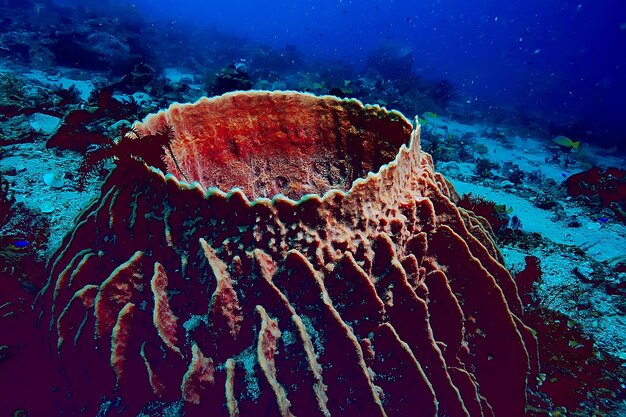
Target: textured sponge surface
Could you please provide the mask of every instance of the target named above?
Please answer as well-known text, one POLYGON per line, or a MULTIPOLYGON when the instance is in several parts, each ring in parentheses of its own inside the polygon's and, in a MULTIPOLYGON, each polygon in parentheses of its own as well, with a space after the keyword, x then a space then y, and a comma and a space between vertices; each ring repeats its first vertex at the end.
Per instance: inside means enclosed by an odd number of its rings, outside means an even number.
MULTIPOLYGON (((142 412, 160 415, 174 408, 193 416, 273 415, 278 416, 524 416, 527 381, 536 370, 536 344, 532 332, 519 319, 522 307, 513 280, 503 265, 489 230, 480 218, 455 206, 458 197, 450 184, 433 170, 432 159, 419 148, 419 134, 403 116, 352 101, 288 92, 250 92, 231 94, 190 105, 177 105, 138 124, 139 133, 155 131, 171 123, 177 136, 172 145, 177 158, 201 185, 193 186, 140 162, 115 169, 104 184, 100 198, 83 213, 50 264, 50 281, 40 304, 72 397, 65 404, 69 413, 84 409, 98 411, 105 398, 122 415, 134 416, 142 412), (226 169, 250 158, 300 158, 306 165, 328 152, 330 162, 345 151, 343 166, 351 175, 324 173, 332 164, 312 169, 320 178, 281 191, 262 182, 241 182, 241 173, 226 169), (212 125, 203 115, 222 113, 225 120, 212 125), (348 153, 360 137, 362 153, 348 153), (220 122, 230 133, 214 133, 220 122), (234 138, 237 147, 227 146, 225 138, 234 138), (211 167, 224 163, 222 174, 211 167)), ((283 167, 274 160, 263 174, 273 178, 283 167)), ((287 177, 289 183, 301 181, 304 170, 287 177)))

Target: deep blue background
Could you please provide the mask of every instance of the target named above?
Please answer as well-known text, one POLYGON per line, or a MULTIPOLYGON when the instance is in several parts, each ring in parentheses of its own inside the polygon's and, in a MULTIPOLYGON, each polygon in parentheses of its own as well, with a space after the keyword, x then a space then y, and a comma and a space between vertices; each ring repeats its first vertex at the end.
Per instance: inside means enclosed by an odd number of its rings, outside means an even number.
POLYGON ((120 2, 151 18, 189 25, 205 26, 240 35, 252 42, 260 42, 280 48, 294 43, 300 53, 313 57, 348 62, 357 69, 364 69, 367 53, 382 40, 391 40, 413 50, 416 58, 414 72, 426 78, 438 79, 445 78, 455 83, 464 101, 484 109, 491 105, 511 107, 561 120, 571 118, 606 126, 614 136, 608 142, 625 141, 621 124, 626 118, 626 0, 527 0, 523 1, 481 0, 420 1, 400 0, 339 1, 233 0, 214 1, 200 0, 139 0, 132 2, 120 2))

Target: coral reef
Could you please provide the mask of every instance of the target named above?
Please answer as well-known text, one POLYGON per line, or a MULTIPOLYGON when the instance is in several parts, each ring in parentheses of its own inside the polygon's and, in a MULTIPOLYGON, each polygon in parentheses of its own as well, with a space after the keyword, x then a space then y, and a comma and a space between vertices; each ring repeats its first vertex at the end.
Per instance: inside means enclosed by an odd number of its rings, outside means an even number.
POLYGON ((11 217, 12 213, 11 214, 13 203, 14 205, 14 199, 9 190, 9 186, 5 179, 4 179, 0 173, 0 225, 3 225, 7 223, 11 217))
POLYGON ((487 200, 480 196, 473 196, 471 193, 462 195, 460 199, 456 202, 457 206, 472 212, 476 216, 483 218, 487 221, 488 225, 482 227, 489 227, 489 231, 497 232, 506 227, 509 221, 506 206, 504 207, 500 206, 493 202, 487 200))
POLYGON ((58 86, 53 89, 43 85, 35 80, 33 80, 20 76, 12 72, 4 72, 0 74, 0 119, 2 122, 1 143, 6 143, 10 139, 3 136, 12 137, 11 128, 5 128, 4 124, 8 124, 14 116, 27 116, 39 112, 44 112, 50 115, 56 115, 59 106, 63 106, 72 100, 73 91, 65 90, 58 86))
POLYGON ((25 82, 23 79, 12 73, 0 73, 0 108, 3 114, 5 113, 7 108, 16 107, 22 107, 25 94, 25 82))
POLYGON ((621 221, 626 222, 626 171, 613 167, 603 170, 597 167, 594 167, 570 176, 566 179, 565 184, 569 196, 576 197, 586 197, 589 204, 598 206, 611 208, 621 221))
POLYGON ((242 90, 250 90, 253 86, 247 71, 247 66, 244 61, 238 61, 225 66, 220 72, 216 74, 212 80, 207 80, 207 89, 211 94, 218 95, 231 91, 242 90))
POLYGON ((189 415, 321 415, 403 416, 420 411, 423 416, 524 416, 527 384, 537 375, 537 346, 532 331, 521 322, 522 307, 515 285, 484 221, 454 204, 460 198, 444 177, 434 172, 431 157, 420 150, 419 133, 401 114, 354 101, 289 92, 253 92, 228 94, 189 105, 175 105, 135 125, 136 140, 172 129, 171 149, 182 170, 194 184, 182 181, 176 162, 164 151, 147 150, 149 155, 165 155, 165 171, 147 164, 141 156, 120 159, 104 184, 99 198, 87 208, 50 262, 50 280, 36 303, 67 384, 58 388, 68 414, 116 409, 119 415, 133 416, 149 410, 183 410, 189 415))
POLYGON ((9 184, 0 171, 0 274, 10 275, 10 280, 19 281, 28 291, 37 292, 37 287, 31 283, 41 276, 34 272, 41 267, 42 257, 37 251, 42 250, 46 245, 50 231, 50 226, 46 220, 35 215, 32 211, 28 210, 22 202, 16 202, 9 188, 9 184))
POLYGON ((528 412, 531 417, 547 415, 584 415, 603 416, 612 415, 611 411, 624 396, 623 382, 626 375, 626 371, 618 359, 599 350, 594 340, 583 333, 581 326, 567 316, 547 309, 545 304, 553 302, 557 297, 556 290, 551 299, 540 299, 532 289, 535 285, 541 285, 543 272, 540 259, 533 256, 528 256, 524 258, 525 268, 514 276, 519 288, 520 295, 525 306, 524 321, 537 331, 541 361, 540 386, 530 390, 528 412), (598 404, 597 399, 602 399, 598 404))
MULTIPOLYGON (((0 379, 0 391, 4 392, 0 405, 0 415, 12 415, 17 408, 33 403, 33 392, 40 393, 44 396, 52 378, 49 372, 52 364, 48 359, 47 353, 41 349, 40 336, 34 327, 35 315, 31 307, 35 296, 45 280, 45 270, 41 257, 37 253, 47 241, 49 230, 49 224, 25 208, 23 203, 16 202, 9 189, 9 184, 0 172, 0 361, 0 367, 3 373, 0 379)), ((37 404, 29 408, 35 415, 47 415, 51 409, 51 404, 44 399, 37 398, 37 404)))
POLYGON ((137 102, 122 102, 114 98, 112 87, 106 87, 92 94, 87 107, 72 110, 66 114, 60 127, 45 143, 48 148, 68 149, 82 153, 86 153, 92 146, 103 146, 110 145, 111 141, 103 131, 102 125, 108 123, 113 124, 113 120, 133 117, 140 112, 137 102))

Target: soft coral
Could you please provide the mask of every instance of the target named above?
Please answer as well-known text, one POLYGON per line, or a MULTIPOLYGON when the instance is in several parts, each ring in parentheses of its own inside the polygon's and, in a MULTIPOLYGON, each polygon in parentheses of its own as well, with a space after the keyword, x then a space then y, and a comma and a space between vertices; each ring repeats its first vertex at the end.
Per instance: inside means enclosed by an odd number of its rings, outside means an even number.
POLYGON ((172 127, 167 126, 165 131, 159 131, 154 134, 142 136, 132 128, 123 128, 120 136, 117 140, 103 143, 90 147, 87 151, 86 156, 79 169, 78 185, 80 190, 84 189, 85 181, 87 177, 102 167, 105 162, 113 161, 118 167, 139 162, 159 169, 164 172, 168 172, 165 160, 166 151, 169 151, 170 155, 183 177, 187 179, 177 162, 171 147, 171 143, 174 138, 172 127))

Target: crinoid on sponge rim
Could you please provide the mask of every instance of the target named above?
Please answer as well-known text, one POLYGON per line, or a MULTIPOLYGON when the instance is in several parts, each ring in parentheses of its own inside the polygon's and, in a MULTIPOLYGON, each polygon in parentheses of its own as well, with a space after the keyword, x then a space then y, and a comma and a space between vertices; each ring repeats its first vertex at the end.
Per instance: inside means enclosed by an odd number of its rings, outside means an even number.
POLYGON ((136 124, 137 140, 170 126, 175 136, 171 143, 173 156, 192 184, 183 181, 176 165, 166 156, 167 173, 139 161, 118 165, 104 183, 100 198, 87 208, 50 262, 50 281, 39 303, 72 398, 66 404, 67 411, 115 409, 114 415, 162 415, 175 409, 188 416, 524 416, 527 382, 536 370, 536 343, 531 331, 519 319, 522 307, 514 284, 490 235, 479 218, 455 205, 458 196, 445 178, 434 172, 431 157, 420 150, 419 133, 403 115, 350 100, 291 92, 235 92, 191 104, 175 105, 136 124))

